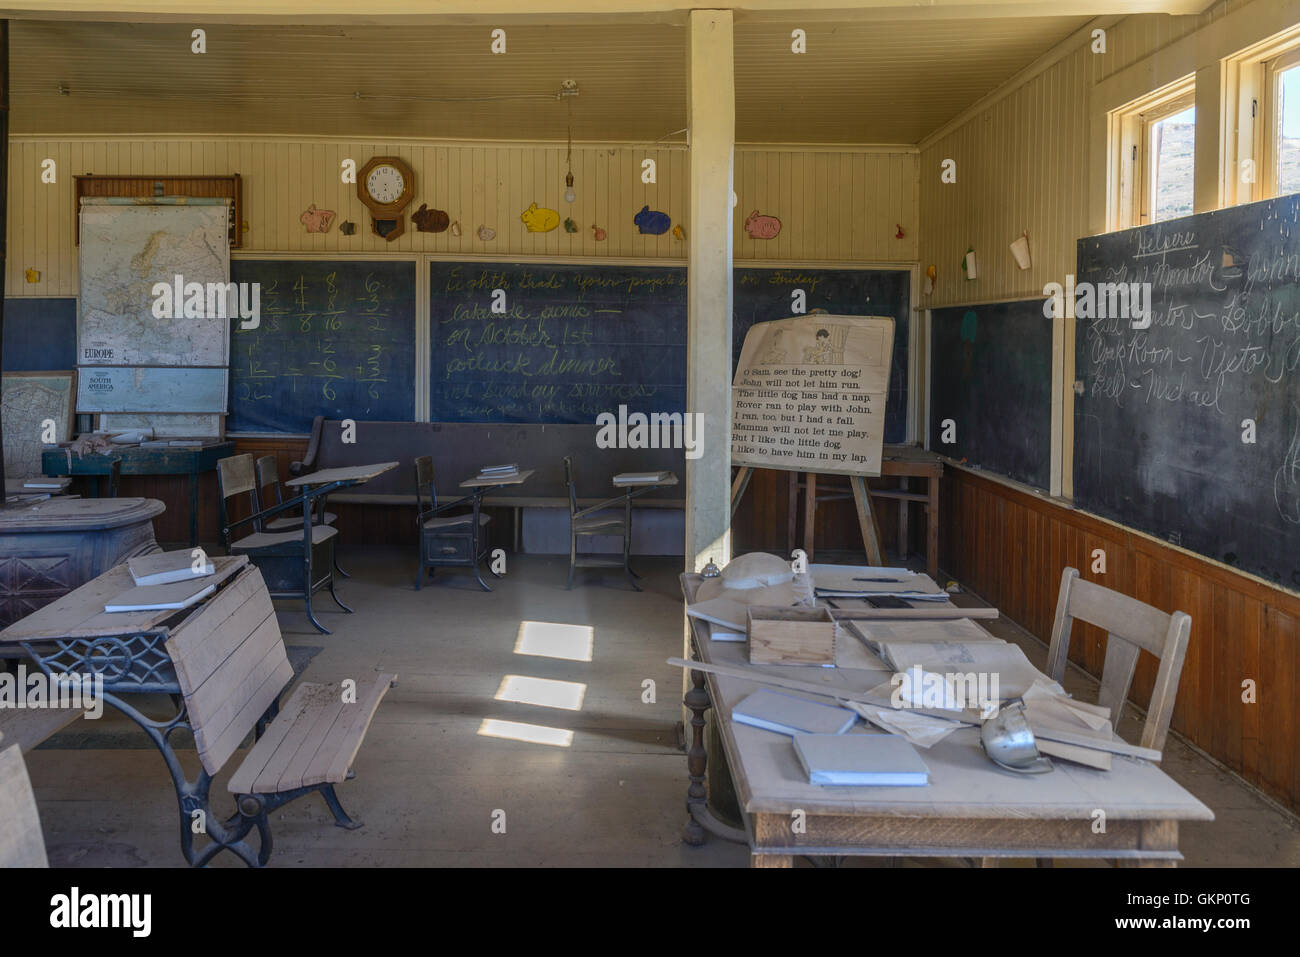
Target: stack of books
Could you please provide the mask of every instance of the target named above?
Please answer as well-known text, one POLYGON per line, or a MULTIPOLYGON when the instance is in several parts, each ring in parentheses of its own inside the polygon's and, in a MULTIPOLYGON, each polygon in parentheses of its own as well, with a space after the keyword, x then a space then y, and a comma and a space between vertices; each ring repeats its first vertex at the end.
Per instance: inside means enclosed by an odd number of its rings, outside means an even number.
POLYGON ((490 466, 481 468, 478 478, 483 479, 498 479, 518 476, 519 470, 517 464, 510 464, 490 466))
POLYGON ((929 784, 928 768, 912 744, 901 736, 881 734, 799 734, 792 736, 796 755, 808 777, 810 784, 828 786, 925 786, 929 784))
POLYGON ((105 611, 110 613, 143 611, 180 610, 191 606, 214 592, 217 584, 212 580, 215 571, 213 563, 200 550, 181 550, 157 553, 128 559, 128 569, 136 586, 105 602, 105 611))

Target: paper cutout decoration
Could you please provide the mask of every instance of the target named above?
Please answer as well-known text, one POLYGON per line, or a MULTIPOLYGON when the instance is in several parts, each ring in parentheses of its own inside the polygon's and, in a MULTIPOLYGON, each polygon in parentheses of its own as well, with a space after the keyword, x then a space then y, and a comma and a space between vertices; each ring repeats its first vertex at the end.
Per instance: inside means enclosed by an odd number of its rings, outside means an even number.
POLYGON ((746 232, 751 238, 768 240, 774 238, 780 233, 782 226, 780 219, 772 215, 760 214, 756 208, 746 220, 744 226, 746 232))
POLYGON ((556 229, 560 222, 558 211, 547 208, 539 208, 535 202, 521 214, 520 219, 525 225, 528 232, 548 232, 556 229))
POLYGON ((660 211, 652 211, 646 204, 634 217, 634 223, 638 228, 641 234, 650 235, 661 235, 667 232, 671 224, 671 220, 668 214, 660 211))
POLYGON ((937 279, 936 266, 932 264, 927 268, 925 275, 924 288, 923 287, 924 294, 929 295, 933 293, 935 280, 937 279))
POLYGON ((903 228, 901 224, 897 224, 897 231, 894 238, 900 239, 904 238, 904 232, 903 228))
POLYGON ((1010 250, 1017 263, 1019 269, 1023 271, 1031 268, 1032 262, 1027 231, 1010 245, 1010 250))
POLYGON ((976 266, 975 253, 973 247, 969 247, 962 261, 961 266, 967 280, 973 280, 977 278, 977 270, 976 266))
POLYGON ((32 268, 25 269, 25 279, 27 283, 37 283, 40 281, 41 273, 40 271, 32 268))
POLYGON ((578 233, 579 228, 572 218, 565 218, 563 225, 566 233, 578 233))
POLYGON ((318 210, 313 202, 300 216, 300 221, 309 233, 324 233, 328 231, 336 212, 329 210, 318 210))
POLYGON ((685 236, 684 231, 680 224, 673 226, 672 234, 676 240, 684 240, 685 236))
POLYGON ((458 237, 462 236, 462 228, 459 221, 453 221, 450 226, 450 231, 453 236, 458 237))
POLYGON ((476 233, 479 239, 485 242, 493 240, 496 235, 496 231, 492 228, 482 224, 477 229, 476 233))
POLYGON ((445 211, 437 209, 429 209, 426 204, 421 204, 420 208, 410 216, 418 231, 438 233, 447 230, 449 223, 449 216, 445 211))
POLYGON ((598 242, 603 241, 607 238, 607 232, 604 228, 594 225, 592 227, 594 235, 594 240, 598 242))
POLYGON ((340 232, 345 235, 350 236, 354 234, 356 229, 356 224, 351 221, 345 221, 340 224, 340 232))

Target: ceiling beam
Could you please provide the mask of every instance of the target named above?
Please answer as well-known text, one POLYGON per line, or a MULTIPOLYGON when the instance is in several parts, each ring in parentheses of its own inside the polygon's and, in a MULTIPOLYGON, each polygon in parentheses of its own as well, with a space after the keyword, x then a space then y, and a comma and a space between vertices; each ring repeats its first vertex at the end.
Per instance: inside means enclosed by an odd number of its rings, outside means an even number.
POLYGON ((818 21, 972 19, 1055 16, 1072 17, 1158 13, 1181 15, 1199 13, 1211 4, 1206 0, 1055 0, 1047 6, 1040 0, 929 0, 924 5, 898 0, 720 0, 715 4, 693 0, 376 0, 361 6, 354 0, 26 0, 0 6, 0 17, 15 19, 45 19, 99 21, 275 24, 280 23, 392 24, 447 23, 556 23, 618 20, 684 23, 690 10, 708 6, 734 10, 736 21, 814 22, 818 21))

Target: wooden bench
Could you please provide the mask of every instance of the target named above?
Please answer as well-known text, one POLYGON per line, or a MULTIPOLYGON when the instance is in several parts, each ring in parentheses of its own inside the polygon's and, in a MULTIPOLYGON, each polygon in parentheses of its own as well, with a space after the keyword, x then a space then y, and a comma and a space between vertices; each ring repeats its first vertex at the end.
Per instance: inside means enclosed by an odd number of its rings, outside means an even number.
POLYGON ((341 684, 300 683, 281 707, 276 703, 293 676, 270 597, 259 569, 250 565, 169 634, 165 643, 183 699, 203 770, 198 784, 179 791, 182 813, 182 838, 187 859, 198 867, 226 848, 254 867, 266 864, 272 849, 268 812, 311 791, 319 792, 341 827, 360 827, 342 809, 333 786, 345 780, 376 709, 397 676, 385 673, 355 685, 355 694, 346 694, 341 684), (207 832, 214 842, 195 854, 190 831, 195 810, 209 811, 206 789, 251 731, 261 732, 227 786, 236 797, 238 815, 223 824, 207 819, 207 832), (262 840, 256 856, 243 839, 255 827, 262 840))
POLYGON ((0 869, 13 868, 48 868, 44 839, 30 782, 19 745, 0 740, 0 869))
POLYGON ((7 745, 18 745, 23 753, 29 752, 45 740, 85 714, 85 708, 75 707, 53 708, 0 708, 0 739, 7 745))
MULTIPOLYGON (((570 508, 562 462, 570 454, 580 464, 579 505, 593 505, 611 497, 611 477, 617 473, 665 470, 684 476, 685 462, 683 449, 600 449, 596 445, 597 427, 593 424, 505 424, 356 421, 354 442, 344 443, 343 421, 315 417, 307 449, 302 460, 290 464, 290 472, 297 476, 322 469, 395 460, 400 467, 367 483, 363 491, 331 494, 330 504, 416 506, 414 458, 431 455, 438 480, 446 485, 438 496, 451 498, 459 482, 474 475, 484 466, 513 462, 536 472, 526 484, 494 493, 483 500, 485 507, 513 507, 518 530, 518 509, 529 507, 570 508)), ((685 500, 667 491, 637 499, 637 507, 683 508, 685 500)))

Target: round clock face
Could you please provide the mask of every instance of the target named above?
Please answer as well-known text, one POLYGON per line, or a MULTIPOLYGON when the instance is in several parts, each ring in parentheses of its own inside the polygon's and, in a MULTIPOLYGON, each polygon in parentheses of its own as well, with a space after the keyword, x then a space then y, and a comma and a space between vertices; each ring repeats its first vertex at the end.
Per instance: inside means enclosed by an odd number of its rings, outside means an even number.
POLYGON ((391 204, 399 199, 405 188, 405 180, 403 174, 395 167, 391 165, 377 165, 367 176, 365 185, 368 195, 377 203, 386 205, 391 204))

